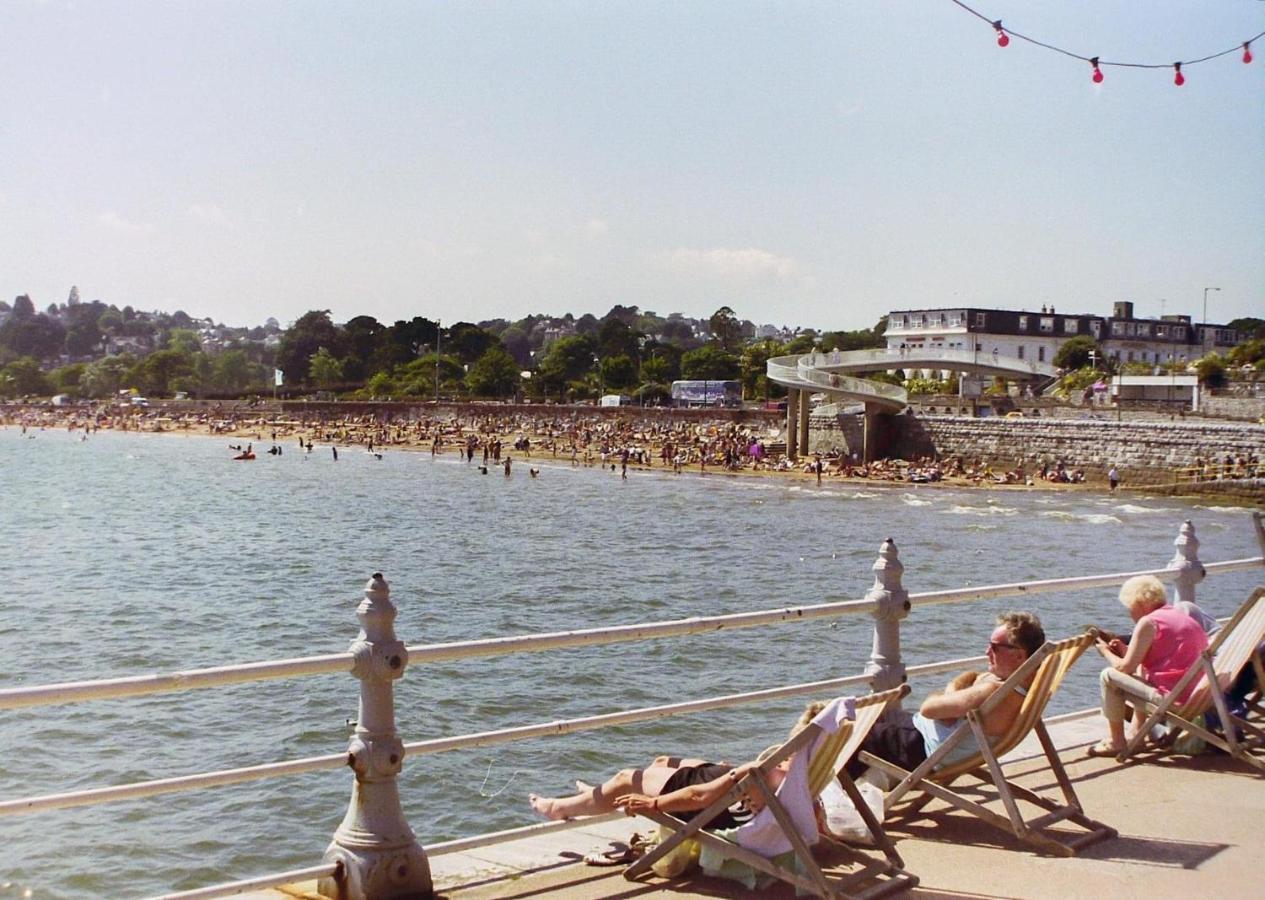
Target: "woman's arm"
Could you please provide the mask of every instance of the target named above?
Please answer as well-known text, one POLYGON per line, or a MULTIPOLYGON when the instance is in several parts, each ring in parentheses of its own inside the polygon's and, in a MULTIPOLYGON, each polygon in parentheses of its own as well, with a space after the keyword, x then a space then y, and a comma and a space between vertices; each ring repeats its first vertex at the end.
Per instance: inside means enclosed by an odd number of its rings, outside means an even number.
POLYGON ((667 812, 678 812, 702 810, 721 797, 749 772, 756 767, 756 763, 745 763, 710 781, 699 785, 688 786, 653 798, 642 794, 627 794, 614 799, 615 806, 631 813, 652 810, 667 812))
POLYGON ((1144 660, 1154 640, 1155 634, 1155 624, 1149 619, 1144 617, 1138 622, 1125 653, 1121 654, 1100 640, 1095 644, 1100 653, 1114 669, 1125 674, 1133 674, 1144 660))

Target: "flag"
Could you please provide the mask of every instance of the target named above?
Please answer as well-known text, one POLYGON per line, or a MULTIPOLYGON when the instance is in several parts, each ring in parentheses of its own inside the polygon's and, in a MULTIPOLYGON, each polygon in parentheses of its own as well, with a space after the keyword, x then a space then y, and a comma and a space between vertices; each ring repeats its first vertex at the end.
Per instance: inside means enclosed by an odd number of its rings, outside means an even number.
POLYGON ((274 369, 274 385, 279 386, 283 385, 283 374, 282 370, 278 369, 274 369))

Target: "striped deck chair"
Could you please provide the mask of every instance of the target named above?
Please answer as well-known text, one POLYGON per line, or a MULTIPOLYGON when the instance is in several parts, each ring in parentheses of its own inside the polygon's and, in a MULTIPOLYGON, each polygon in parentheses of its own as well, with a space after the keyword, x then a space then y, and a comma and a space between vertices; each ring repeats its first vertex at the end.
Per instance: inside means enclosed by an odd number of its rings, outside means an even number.
POLYGON ((1265 684, 1265 677, 1258 649, 1265 636, 1265 587, 1258 587, 1220 631, 1200 657, 1165 696, 1156 704, 1134 694, 1130 698, 1148 714, 1144 722, 1117 757, 1121 762, 1146 751, 1167 751, 1182 730, 1194 735, 1264 772, 1265 760, 1254 753, 1265 746, 1265 732, 1257 722, 1236 716, 1229 711, 1222 691, 1233 683, 1245 666, 1251 665, 1255 668, 1259 684, 1265 684), (1222 734, 1216 734, 1202 725, 1202 716, 1214 708, 1222 724, 1222 734), (1170 726, 1168 735, 1160 742, 1148 742, 1151 728, 1160 723, 1170 726), (1184 704, 1175 702, 1195 679, 1199 682, 1184 704))
POLYGON ((904 862, 843 768, 886 708, 909 692, 907 684, 898 688, 855 699, 855 719, 843 721, 833 733, 817 723, 832 715, 839 701, 833 702, 811 723, 775 750, 726 794, 686 823, 663 812, 641 813, 674 833, 625 871, 625 878, 635 879, 687 840, 696 840, 720 854, 819 897, 859 898, 863 900, 914 887, 919 880, 904 870, 904 862), (813 856, 811 847, 820 840, 813 803, 831 780, 837 777, 866 824, 882 857, 877 858, 846 844, 835 844, 836 851, 861 868, 842 877, 825 875, 813 856), (766 804, 753 820, 736 829, 720 834, 704 831, 709 822, 748 791, 760 795, 766 804), (744 846, 757 833, 765 841, 771 833, 785 842, 775 855, 792 852, 802 871, 781 864, 744 846), (792 771, 775 792, 768 786, 768 773, 783 760, 802 753, 806 758, 792 762, 792 771), (796 777, 795 766, 807 765, 805 777, 796 777), (861 889, 863 883, 876 879, 876 883, 861 889))
POLYGON ((1071 856, 1088 843, 1117 835, 1115 829, 1086 817, 1071 782, 1042 721, 1043 712, 1072 665, 1095 640, 1090 633, 1057 642, 1047 642, 1020 667, 979 708, 968 713, 965 722, 913 772, 864 752, 860 759, 900 782, 886 796, 885 809, 908 818, 918 813, 932 798, 941 800, 1043 850, 1062 856, 1071 856), (1061 804, 1007 779, 999 759, 1022 741, 1034 730, 1065 801, 1061 804), (989 740, 981 727, 984 717, 1013 691, 1022 691, 1026 682, 1029 686, 1019 711, 1007 733, 989 740), (969 758, 941 766, 941 761, 961 742, 973 736, 979 750, 969 758), (979 780, 983 800, 975 800, 949 788, 952 783, 965 775, 979 780), (1025 819, 1020 811, 1019 800, 1046 811, 1034 819, 1025 819), (1064 821, 1080 826, 1085 831, 1054 830, 1051 826, 1064 821), (910 791, 921 792, 906 808, 893 810, 910 791), (984 805, 999 800, 1006 814, 1002 815, 984 805))

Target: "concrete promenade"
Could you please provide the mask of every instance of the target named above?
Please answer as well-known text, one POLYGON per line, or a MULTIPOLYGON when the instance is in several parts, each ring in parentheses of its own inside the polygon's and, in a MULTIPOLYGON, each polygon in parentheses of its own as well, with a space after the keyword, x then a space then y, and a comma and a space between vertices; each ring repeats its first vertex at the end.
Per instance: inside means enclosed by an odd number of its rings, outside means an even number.
MULTIPOLYGON (((1116 827, 1121 837, 1092 844, 1073 859, 1045 856, 964 814, 934 803, 927 808, 930 816, 912 823, 888 823, 909 871, 920 876, 921 885, 905 896, 925 898, 1032 898, 1085 896, 1163 898, 1215 897, 1219 900, 1259 896, 1265 815, 1265 777, 1217 752, 1127 765, 1084 756, 1087 744, 1104 734, 1104 724, 1096 713, 1054 723, 1050 730, 1087 814, 1116 827)), ((634 884, 622 878, 623 867, 597 868, 579 862, 583 855, 636 832, 648 833, 650 823, 636 818, 431 859, 437 895, 455 900, 509 900, 513 898, 753 897, 792 898, 794 891, 782 885, 754 894, 735 884, 695 875, 669 883, 657 878, 634 884)), ((1031 737, 1008 757, 1021 782, 1045 790, 1058 790, 1031 737)), ((258 898, 314 897, 314 883, 250 896, 258 898)), ((830 853, 820 851, 818 858, 827 863, 830 853)))

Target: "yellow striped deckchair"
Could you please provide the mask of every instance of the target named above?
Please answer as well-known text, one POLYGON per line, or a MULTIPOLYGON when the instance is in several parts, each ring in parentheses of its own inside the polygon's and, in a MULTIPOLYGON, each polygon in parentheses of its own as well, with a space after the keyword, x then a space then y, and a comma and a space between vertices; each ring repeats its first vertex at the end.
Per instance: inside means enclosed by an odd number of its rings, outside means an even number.
POLYGON ((762 755, 763 761, 729 791, 687 823, 661 812, 641 813, 674 833, 627 869, 624 877, 634 880, 687 840, 696 840, 722 855, 819 897, 872 898, 915 886, 919 879, 905 871, 904 864, 881 824, 876 820, 843 767, 854 754, 884 710, 909 692, 908 685, 855 699, 855 718, 823 736, 823 727, 811 723, 774 750, 762 755), (877 859, 850 845, 835 844, 838 852, 860 868, 843 877, 825 876, 810 849, 820 839, 811 804, 836 776, 864 820, 882 857, 877 859), (785 782, 775 792, 768 783, 768 773, 782 761, 801 752, 809 752, 807 778, 807 814, 803 802, 793 803, 783 792, 785 782), (743 831, 748 828, 773 828, 779 830, 803 871, 784 866, 741 845, 743 831), (756 793, 766 805, 753 821, 722 836, 703 830, 720 813, 746 793, 756 793), (863 889, 858 886, 876 878, 878 882, 863 889))
POLYGON ((913 772, 864 752, 860 759, 899 781, 885 799, 885 809, 892 811, 911 790, 921 794, 904 809, 894 810, 905 817, 916 813, 932 799, 939 799, 1042 849, 1062 856, 1073 856, 1081 846, 1118 834, 1115 830, 1086 816, 1041 718, 1044 711, 1071 666, 1095 640, 1089 633, 1057 642, 1047 642, 1020 667, 977 709, 967 713, 965 722, 913 772), (1062 804, 1006 779, 999 759, 1035 730, 1048 764, 1065 798, 1062 804), (983 719, 1012 692, 1027 692, 1013 723, 1003 735, 989 739, 983 731, 983 719), (985 795, 981 802, 949 789, 952 782, 965 775, 978 779, 985 795), (941 761, 961 742, 973 736, 978 751, 967 759, 941 766, 941 761), (1046 811, 1044 815, 1025 820, 1017 802, 1023 801, 1046 811), (1083 828, 1083 834, 1050 828, 1065 820, 1083 828), (999 800, 1007 815, 1001 815, 984 804, 999 800))
POLYGON ((1265 677, 1258 649, 1265 636, 1265 587, 1258 587, 1214 638, 1208 647, 1171 690, 1157 704, 1122 687, 1136 705, 1149 714, 1117 757, 1122 762, 1145 751, 1165 751, 1171 748, 1178 734, 1183 730, 1196 736, 1264 772, 1265 760, 1254 753, 1265 746, 1265 732, 1257 723, 1232 715, 1221 692, 1233 683, 1245 666, 1250 664, 1255 668, 1259 684, 1265 684, 1265 677), (1220 718, 1223 732, 1219 735, 1201 725, 1203 715, 1215 708, 1220 718), (1171 726, 1168 735, 1160 742, 1147 742, 1152 727, 1162 723, 1171 726), (1175 701, 1196 678, 1198 683, 1186 701, 1180 704, 1175 701))

